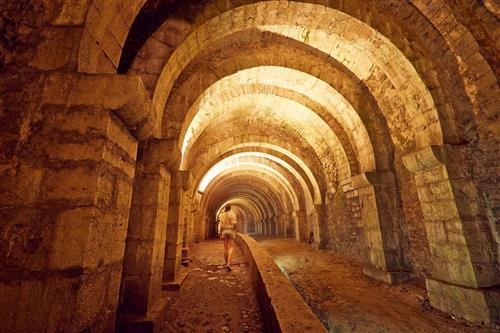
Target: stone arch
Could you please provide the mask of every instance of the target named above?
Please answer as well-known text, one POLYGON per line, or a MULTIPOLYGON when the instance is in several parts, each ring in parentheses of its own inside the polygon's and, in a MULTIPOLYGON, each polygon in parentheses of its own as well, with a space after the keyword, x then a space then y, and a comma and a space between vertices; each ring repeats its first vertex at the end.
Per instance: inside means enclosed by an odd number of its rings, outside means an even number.
MULTIPOLYGON (((324 166, 330 163, 338 170, 340 180, 346 180, 351 176, 351 172, 347 158, 342 146, 338 139, 325 122, 316 115, 300 104, 287 99, 266 95, 246 95, 232 99, 227 103, 220 104, 218 109, 221 113, 216 114, 215 122, 211 122, 206 131, 201 131, 195 139, 200 139, 195 141, 197 146, 203 143, 206 137, 210 135, 211 131, 215 131, 224 124, 224 126, 238 122, 244 122, 253 127, 264 122, 268 122, 267 126, 275 126, 280 123, 284 124, 297 134, 298 138, 305 141, 322 157, 324 166), (326 156, 331 156, 334 158, 330 160, 326 156)), ((191 152, 189 145, 184 155, 188 160, 191 152)), ((233 134, 237 134, 236 127, 233 134)))
MULTIPOLYGON (((320 191, 322 192, 326 191, 326 183, 320 162, 316 156, 309 156, 302 150, 286 141, 283 141, 273 137, 256 135, 242 134, 243 135, 234 136, 218 142, 217 149, 208 149, 201 155, 197 155, 197 158, 200 162, 199 167, 204 170, 207 170, 208 166, 213 161, 217 159, 217 157, 236 149, 248 147, 248 149, 259 150, 259 147, 268 148, 283 154, 291 158, 296 163, 300 165, 303 170, 310 170, 307 177, 313 179, 317 180, 320 191)), ((194 167, 192 164, 188 164, 190 169, 194 167)))
MULTIPOLYGON (((213 85, 199 97, 186 116, 180 131, 179 141, 183 143, 183 149, 200 125, 207 124, 210 118, 214 117, 218 112, 210 111, 222 103, 241 96, 253 94, 263 94, 286 98, 302 104, 319 115, 322 120, 327 123, 341 142, 348 159, 352 173, 357 174, 360 169, 365 171, 374 170, 376 166, 375 158, 371 139, 361 120, 350 104, 340 95, 330 95, 335 98, 321 100, 319 96, 325 90, 323 96, 328 95, 329 91, 326 85, 317 84, 315 78, 301 72, 284 68, 266 67, 259 67, 248 70, 243 70, 234 75, 229 76, 213 85), (315 98, 307 96, 307 90, 301 91, 300 86, 301 84, 319 92, 315 98), (239 84, 230 80, 236 75, 245 77, 246 84, 239 84), (286 81, 281 83, 280 71, 285 80, 290 80, 287 87, 286 81), (275 70, 273 75, 271 71, 267 73, 266 69, 275 70), (295 91, 291 86, 295 84, 295 91), (292 81, 295 75, 297 80, 292 81), (347 119, 342 119, 343 114, 347 119)), ((379 159, 389 160, 389 152, 378 149, 377 154, 382 155, 379 159)), ((378 163, 387 165, 388 162, 378 163)))
MULTIPOLYGON (((351 19, 346 15, 336 11, 313 5, 299 5, 291 2, 289 6, 285 6, 272 2, 268 2, 265 7, 267 12, 280 11, 282 18, 297 14, 300 20, 294 23, 304 28, 298 29, 287 27, 285 20, 269 15, 264 19, 255 15, 261 8, 259 4, 240 7, 232 11, 222 14, 221 18, 227 17, 230 23, 225 27, 219 25, 220 21, 215 19, 207 22, 195 34, 191 34, 175 51, 167 63, 157 83, 157 88, 153 97, 153 104, 160 109, 164 106, 171 88, 185 66, 196 56, 200 53, 202 48, 208 47, 216 40, 247 27, 238 17, 254 13, 256 20, 253 24, 256 28, 280 34, 293 39, 303 42, 336 58, 360 78, 364 80, 371 89, 372 94, 380 95, 381 91, 377 90, 384 86, 384 80, 391 86, 398 87, 398 94, 394 98, 401 98, 402 103, 406 105, 409 118, 418 124, 412 131, 421 147, 431 143, 443 143, 437 115, 432 98, 428 91, 420 80, 414 68, 395 46, 367 26, 351 19), (355 52, 354 47, 358 42, 346 42, 350 31, 346 25, 351 25, 357 33, 363 33, 368 44, 376 40, 379 45, 385 45, 381 48, 377 48, 377 53, 372 53, 373 61, 368 63, 359 59, 359 50, 355 52), (319 9, 327 12, 331 23, 343 19, 342 30, 335 34, 334 26, 316 26, 325 22, 311 23, 319 9), (385 51, 385 59, 391 59, 391 66, 380 61, 376 62, 377 57, 382 57, 385 51), (410 92, 404 89, 410 81, 415 91, 410 92), (378 77, 377 88, 369 78, 375 75, 378 77), (327 45, 337 45, 336 48, 327 49, 327 45), (348 62, 345 58, 345 54, 350 54, 348 62), (401 72, 411 76, 406 78, 401 72), (213 41, 211 36, 218 36, 213 41), (213 35, 214 30, 219 33, 213 35), (305 31, 308 37, 304 38, 305 31), (419 99, 417 104, 414 98, 419 99), (350 20, 348 24, 344 20, 350 20)), ((364 45, 364 51, 373 50, 374 46, 364 45)), ((385 99, 375 97, 380 103, 385 99)), ((386 89, 385 96, 389 96, 386 89)), ((389 116, 386 110, 385 115, 389 116)))
POLYGON ((211 163, 206 165, 202 162, 198 168, 192 170, 194 178, 194 184, 200 183, 201 179, 214 164, 230 156, 237 154, 253 154, 275 160, 279 160, 286 164, 288 168, 292 168, 305 180, 307 188, 313 195, 314 204, 322 204, 322 191, 317 180, 312 173, 308 166, 301 160, 297 164, 298 157, 293 155, 294 154, 281 148, 269 146, 269 148, 265 148, 248 142, 248 144, 244 144, 239 147, 232 147, 225 151, 221 151, 216 155, 212 157, 208 157, 205 159, 211 163))

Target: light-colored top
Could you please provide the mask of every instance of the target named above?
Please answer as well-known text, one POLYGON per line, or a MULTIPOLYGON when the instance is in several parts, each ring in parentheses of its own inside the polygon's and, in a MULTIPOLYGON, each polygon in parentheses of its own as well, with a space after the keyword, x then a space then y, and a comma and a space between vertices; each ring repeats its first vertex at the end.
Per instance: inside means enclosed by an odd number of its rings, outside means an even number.
POLYGON ((223 212, 219 214, 219 225, 221 229, 235 229, 237 224, 237 221, 236 214, 232 211, 231 210, 227 212, 223 212))

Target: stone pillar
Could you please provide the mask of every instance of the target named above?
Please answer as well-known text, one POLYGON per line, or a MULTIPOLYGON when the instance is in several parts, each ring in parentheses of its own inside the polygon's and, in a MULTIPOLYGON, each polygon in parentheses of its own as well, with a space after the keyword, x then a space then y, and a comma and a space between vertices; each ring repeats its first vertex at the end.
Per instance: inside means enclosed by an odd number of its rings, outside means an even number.
POLYGON ((265 235, 271 236, 272 234, 272 225, 271 218, 267 218, 265 219, 267 234, 265 235))
POLYGON ((148 141, 141 143, 134 184, 134 188, 126 244, 122 280, 122 301, 121 312, 132 315, 147 315, 153 307, 157 305, 160 300, 166 237, 166 225, 168 213, 170 177, 168 161, 172 158, 168 148, 165 144, 165 140, 155 140, 156 142, 148 141))
POLYGON ((204 223, 204 222, 201 217, 200 218, 197 210, 196 210, 192 212, 193 216, 193 242, 195 243, 199 243, 200 239, 202 226, 204 223))
POLYGON ((283 214, 279 214, 275 217, 276 221, 276 234, 282 236, 283 234, 283 224, 284 226, 283 219, 284 215, 283 214))
POLYGON ((365 266, 363 270, 364 274, 390 284, 401 282, 409 279, 411 275, 404 265, 401 243, 400 216, 398 193, 393 173, 389 171, 382 172, 368 172, 359 174, 352 177, 352 187, 358 192, 361 208, 361 213, 367 245, 369 253, 369 265, 365 266))
POLYGON ((329 242, 328 225, 326 220, 325 207, 322 203, 319 205, 315 205, 316 217, 316 222, 314 225, 314 236, 316 245, 320 249, 325 249, 329 242))
POLYGON ((485 215, 481 214, 479 204, 480 200, 470 174, 468 163, 470 156, 463 146, 432 146, 404 157, 405 166, 414 174, 419 198, 432 257, 433 268, 431 276, 425 279, 431 305, 439 309, 471 321, 500 322, 500 294, 490 289, 481 289, 485 287, 499 286, 500 274, 496 258, 497 254, 487 224, 485 215))
POLYGON ((262 234, 264 235, 268 235, 268 231, 267 227, 268 228, 266 219, 263 219, 261 222, 262 230, 262 234))
POLYGON ((191 197, 188 191, 183 191, 184 198, 183 202, 184 202, 183 210, 184 212, 183 225, 182 230, 183 228, 182 253, 182 260, 189 258, 189 249, 191 242, 191 215, 190 211, 189 206, 191 202, 191 197))
POLYGON ((181 260, 182 250, 184 219, 184 201, 185 197, 184 192, 188 187, 191 175, 189 170, 181 170, 172 175, 172 180, 170 188, 169 209, 167 228, 167 239, 165 253, 165 260, 163 278, 164 282, 171 282, 176 280, 178 276, 181 260))
POLYGON ((207 226, 207 222, 204 216, 202 216, 200 217, 200 213, 198 213, 198 216, 201 218, 201 221, 196 220, 198 221, 195 222, 199 223, 199 229, 198 236, 199 234, 198 242, 203 240, 206 238, 207 226))
POLYGON ((285 238, 287 238, 291 235, 289 235, 287 230, 289 223, 290 217, 291 219, 290 214, 286 213, 282 213, 281 215, 281 219, 280 226, 281 224, 282 236, 285 238))
POLYGON ((206 238, 216 237, 217 235, 217 227, 216 222, 213 217, 209 216, 207 218, 206 216, 207 225, 206 238))
POLYGON ((188 242, 188 246, 193 246, 191 245, 195 242, 196 232, 197 234, 196 218, 196 211, 194 210, 190 210, 189 213, 188 223, 189 227, 188 242))
POLYGON ((277 235, 277 218, 276 216, 272 216, 270 219, 271 227, 271 233, 273 236, 277 235))
MULTIPOLYGON (((149 112, 147 93, 136 79, 115 75, 97 75, 61 74, 52 72, 36 77, 30 77, 26 86, 15 91, 24 91, 22 100, 27 108, 19 111, 19 119, 0 119, 9 123, 7 136, 12 142, 1 141, 0 207, 1 242, 0 263, 0 332, 44 332, 57 330, 67 332, 109 332, 114 330, 127 228, 128 224, 137 149, 137 139, 142 138, 140 131, 131 131, 136 120, 149 112)), ((13 109, 5 114, 17 114, 17 110, 13 109)))
POLYGON ((308 239, 306 234, 307 230, 306 228, 307 222, 307 217, 304 211, 300 210, 298 210, 294 212, 295 233, 295 237, 297 241, 305 241, 308 239))

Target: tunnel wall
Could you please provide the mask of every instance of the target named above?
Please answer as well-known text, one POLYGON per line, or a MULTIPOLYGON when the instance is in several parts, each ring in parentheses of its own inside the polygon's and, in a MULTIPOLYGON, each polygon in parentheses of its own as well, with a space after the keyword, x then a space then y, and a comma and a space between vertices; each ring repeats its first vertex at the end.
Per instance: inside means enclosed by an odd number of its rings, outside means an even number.
POLYGON ((368 259, 365 239, 361 217, 358 198, 353 191, 346 193, 342 191, 337 191, 326 196, 327 217, 329 241, 326 247, 337 252, 352 258, 355 258, 365 263, 368 259))
POLYGON ((248 261, 251 275, 263 316, 264 324, 267 332, 286 333, 307 333, 305 332, 317 333, 326 332, 326 330, 289 281, 283 274, 271 257, 254 239, 249 236, 239 234, 236 240, 237 244, 241 249, 248 261))

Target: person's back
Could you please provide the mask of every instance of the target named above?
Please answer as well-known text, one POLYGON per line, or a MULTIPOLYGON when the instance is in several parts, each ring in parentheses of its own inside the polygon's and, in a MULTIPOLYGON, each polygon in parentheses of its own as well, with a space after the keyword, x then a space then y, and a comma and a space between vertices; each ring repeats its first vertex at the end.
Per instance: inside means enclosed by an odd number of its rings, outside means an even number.
POLYGON ((231 260, 236 236, 237 218, 236 214, 231 209, 230 203, 225 205, 224 212, 220 213, 218 217, 219 221, 220 236, 224 241, 224 256, 226 264, 226 269, 231 272, 231 260))
POLYGON ((233 229, 236 227, 237 221, 236 214, 232 211, 224 211, 226 212, 222 212, 219 216, 220 226, 221 230, 228 229, 233 229))

